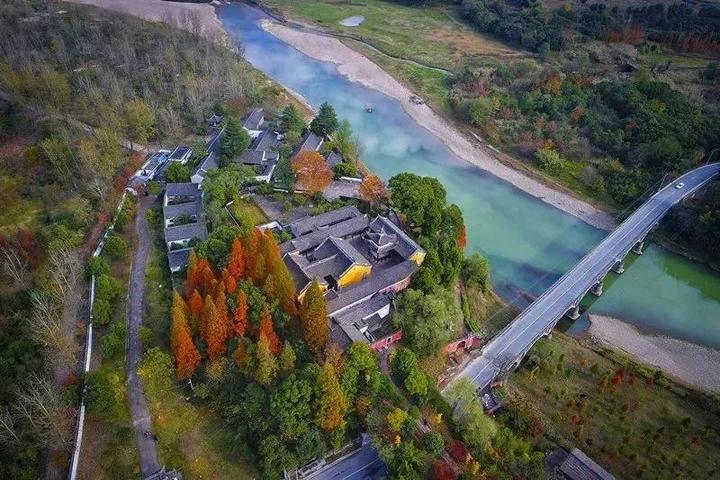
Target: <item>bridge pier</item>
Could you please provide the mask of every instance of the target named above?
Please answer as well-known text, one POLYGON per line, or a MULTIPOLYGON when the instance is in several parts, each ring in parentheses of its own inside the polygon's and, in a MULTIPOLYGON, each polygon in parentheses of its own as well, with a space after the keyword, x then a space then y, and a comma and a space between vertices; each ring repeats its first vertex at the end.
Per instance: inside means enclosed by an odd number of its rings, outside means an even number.
POLYGON ((620 260, 616 260, 616 261, 611 270, 617 274, 622 274, 624 271, 624 264, 622 259, 618 259, 620 260))
POLYGON ((639 240, 635 245, 632 250, 632 252, 638 255, 642 255, 644 246, 644 240, 639 240))
POLYGON ((579 318, 580 314, 580 307, 579 302, 578 304, 571 306, 571 308, 567 310, 566 314, 564 315, 566 316, 572 320, 576 320, 579 318))
POLYGON ((597 297, 601 296, 603 292, 603 280, 600 280, 593 285, 590 290, 590 293, 597 297))

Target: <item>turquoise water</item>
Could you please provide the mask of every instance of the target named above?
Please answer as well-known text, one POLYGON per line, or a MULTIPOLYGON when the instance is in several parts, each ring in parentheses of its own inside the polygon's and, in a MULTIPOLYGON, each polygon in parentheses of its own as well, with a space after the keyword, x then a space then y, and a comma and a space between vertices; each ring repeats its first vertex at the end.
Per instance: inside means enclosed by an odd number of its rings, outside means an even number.
MULTIPOLYGON (((360 141, 364 163, 384 179, 404 171, 438 178, 447 189, 449 201, 457 203, 463 211, 468 230, 468 254, 478 250, 490 260, 495 288, 505 298, 522 305, 529 296, 540 294, 604 237, 603 232, 532 197, 503 181, 456 157, 435 137, 414 122, 397 101, 340 75, 333 64, 317 61, 303 54, 261 29, 257 23, 265 14, 247 5, 230 5, 218 8, 219 17, 232 37, 242 45, 244 57, 256 67, 280 83, 299 93, 316 107, 326 100, 333 105, 341 118, 349 120, 360 141), (373 105, 373 114, 365 112, 364 105, 373 105)), ((699 265, 651 246, 591 307, 591 311, 624 319, 648 331, 658 332, 720 348, 720 277, 699 265)))

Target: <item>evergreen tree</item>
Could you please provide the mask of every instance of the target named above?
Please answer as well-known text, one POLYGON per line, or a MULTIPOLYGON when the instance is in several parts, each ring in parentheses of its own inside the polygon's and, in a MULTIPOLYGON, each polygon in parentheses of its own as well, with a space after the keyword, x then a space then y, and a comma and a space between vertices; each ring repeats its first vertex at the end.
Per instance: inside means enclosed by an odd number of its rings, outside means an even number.
POLYGON ((299 312, 303 338, 312 352, 318 355, 322 352, 329 337, 329 329, 327 317, 327 303, 316 279, 312 283, 305 294, 299 312))
POLYGON ((258 339, 263 336, 267 339, 270 350, 275 355, 279 354, 282 349, 282 343, 278 335, 274 330, 271 315, 267 304, 265 304, 261 314, 260 325, 258 331, 258 339))
POLYGON ((244 335, 247 327, 248 320, 248 316, 247 314, 248 310, 247 295, 244 291, 240 291, 237 296, 236 307, 233 316, 233 332, 236 336, 240 337, 244 335))
POLYGON ((177 376, 179 380, 184 380, 190 378, 199 364, 201 359, 200 354, 194 344, 187 317, 188 309, 182 297, 175 291, 173 297, 172 320, 170 338, 171 348, 175 361, 177 376))
POLYGON ((280 119, 279 129, 281 133, 294 132, 301 133, 305 128, 305 121, 294 105, 288 105, 282 112, 280 119))
POLYGON ((239 238, 235 238, 233 241, 231 250, 227 265, 227 269, 231 276, 235 278, 235 280, 239 280, 245 276, 245 250, 242 243, 239 238))
POLYGON ((337 130, 339 124, 335 110, 329 103, 324 102, 320 107, 318 114, 312 121, 310 125, 310 130, 317 135, 323 137, 330 135, 337 130))
POLYGON ((251 140, 249 135, 242 125, 239 119, 232 117, 226 122, 225 131, 220 141, 220 153, 226 161, 232 160, 242 154, 250 146, 251 140))
POLYGON ((317 424, 323 431, 328 432, 341 428, 345 425, 344 417, 349 406, 347 398, 341 388, 334 367, 327 361, 321 370, 319 380, 318 378, 319 394, 317 416, 316 420, 317 424))
POLYGON ((255 377, 256 381, 262 385, 267 386, 271 384, 278 372, 278 365, 277 360, 271 350, 270 343, 265 334, 261 332, 256 348, 256 364, 255 377))

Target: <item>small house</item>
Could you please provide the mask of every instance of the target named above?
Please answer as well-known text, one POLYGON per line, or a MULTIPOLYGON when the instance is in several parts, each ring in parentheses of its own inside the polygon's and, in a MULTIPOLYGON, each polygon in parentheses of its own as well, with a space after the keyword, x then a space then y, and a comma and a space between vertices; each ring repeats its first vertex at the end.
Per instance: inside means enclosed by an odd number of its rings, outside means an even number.
POLYGON ((175 161, 184 164, 189 160, 192 155, 192 150, 187 146, 177 146, 168 157, 168 161, 175 161))

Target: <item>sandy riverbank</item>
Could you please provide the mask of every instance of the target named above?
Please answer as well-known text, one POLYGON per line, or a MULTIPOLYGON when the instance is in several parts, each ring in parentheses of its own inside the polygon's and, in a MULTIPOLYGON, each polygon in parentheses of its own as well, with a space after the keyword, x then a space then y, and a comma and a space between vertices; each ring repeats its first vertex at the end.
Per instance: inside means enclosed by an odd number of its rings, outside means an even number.
POLYGON ((583 201, 558 191, 503 164, 484 149, 474 144, 426 105, 416 105, 410 101, 412 92, 363 55, 348 47, 335 38, 305 31, 301 31, 266 19, 261 25, 265 30, 302 52, 316 59, 336 64, 340 74, 347 76, 351 80, 382 92, 398 100, 413 119, 441 140, 459 157, 508 182, 535 197, 581 219, 591 225, 608 230, 613 228, 616 223, 610 215, 583 201))
POLYGON ((230 40, 215 12, 215 7, 211 4, 169 2, 161 0, 65 0, 70 2, 96 6, 135 16, 146 20, 173 24, 194 34, 203 36, 213 41, 224 42, 230 40))
POLYGON ((663 370, 669 375, 685 383, 707 391, 720 392, 720 351, 715 350, 686 341, 662 336, 644 334, 633 326, 613 318, 599 315, 590 315, 591 325, 588 333, 607 345, 618 349, 628 354, 641 362, 663 370))

